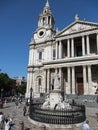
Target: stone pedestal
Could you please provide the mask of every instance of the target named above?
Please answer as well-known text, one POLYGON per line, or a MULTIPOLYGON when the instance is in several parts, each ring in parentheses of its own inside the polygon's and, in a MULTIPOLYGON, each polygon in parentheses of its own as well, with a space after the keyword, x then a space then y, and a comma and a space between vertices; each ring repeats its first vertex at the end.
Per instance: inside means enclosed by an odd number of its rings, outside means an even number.
POLYGON ((59 103, 61 100, 62 102, 63 97, 62 99, 61 91, 59 90, 52 90, 54 91, 50 92, 50 108, 53 109, 54 109, 55 105, 59 103))
POLYGON ((21 121, 19 123, 19 130, 24 130, 24 123, 25 122, 21 121))
POLYGON ((44 125, 43 124, 40 128, 42 129, 40 130, 46 130, 46 126, 44 125))

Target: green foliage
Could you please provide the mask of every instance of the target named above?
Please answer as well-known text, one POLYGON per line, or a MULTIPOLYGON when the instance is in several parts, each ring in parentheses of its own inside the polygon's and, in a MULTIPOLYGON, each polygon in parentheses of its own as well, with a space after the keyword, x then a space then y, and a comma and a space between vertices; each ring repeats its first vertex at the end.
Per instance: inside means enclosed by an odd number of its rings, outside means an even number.
POLYGON ((5 91, 9 91, 11 89, 12 83, 12 79, 10 79, 8 75, 5 73, 0 73, 0 90, 5 91))
POLYGON ((26 91, 26 84, 22 84, 22 85, 17 86, 17 92, 24 95, 26 91))

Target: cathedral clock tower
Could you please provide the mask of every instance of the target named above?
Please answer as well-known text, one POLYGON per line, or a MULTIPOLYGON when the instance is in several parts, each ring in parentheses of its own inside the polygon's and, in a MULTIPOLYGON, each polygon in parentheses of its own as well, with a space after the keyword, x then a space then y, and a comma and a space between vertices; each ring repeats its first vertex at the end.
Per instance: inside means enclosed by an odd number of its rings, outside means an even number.
POLYGON ((30 47, 29 54, 28 72, 27 79, 27 86, 26 97, 30 97, 30 88, 33 88, 34 97, 36 97, 40 95, 41 93, 45 93, 46 91, 46 84, 45 86, 46 78, 46 70, 44 68, 44 62, 46 62, 54 58, 51 56, 55 53, 53 53, 54 49, 54 42, 53 44, 54 38, 52 37, 54 37, 56 30, 55 32, 54 27, 55 22, 50 8, 49 1, 47 0, 45 5, 42 11, 38 17, 38 25, 36 31, 34 33, 34 37, 31 41, 29 47, 30 47))
POLYGON ((54 33, 53 28, 54 28, 54 24, 55 24, 54 18, 52 14, 48 0, 47 0, 44 8, 41 14, 39 15, 38 20, 38 27, 35 32, 34 35, 34 39, 36 43, 38 43, 44 41, 49 38, 51 38, 54 33))

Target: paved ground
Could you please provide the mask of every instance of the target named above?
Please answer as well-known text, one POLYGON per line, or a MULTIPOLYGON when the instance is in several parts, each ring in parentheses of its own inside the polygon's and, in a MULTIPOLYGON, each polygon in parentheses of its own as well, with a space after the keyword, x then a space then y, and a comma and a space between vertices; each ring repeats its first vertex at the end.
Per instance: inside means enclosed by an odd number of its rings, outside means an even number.
MULTIPOLYGON (((1 108, 0 111, 2 111, 6 117, 6 115, 8 115, 13 118, 13 123, 14 121, 15 125, 13 125, 11 130, 19 130, 19 122, 22 121, 24 122, 24 130, 38 130, 42 129, 37 126, 34 126, 33 124, 28 121, 28 115, 24 116, 23 115, 23 108, 24 104, 21 104, 19 108, 15 108, 15 104, 14 102, 12 103, 7 103, 2 110, 1 108)), ((98 126, 97 117, 96 113, 98 113, 98 108, 93 107, 89 108, 91 107, 86 107, 86 116, 89 121, 90 121, 89 125, 90 123, 91 130, 98 130, 98 126)), ((81 128, 77 129, 80 130, 81 130, 81 128)), ((48 127, 47 130, 49 130, 48 127)), ((62 129, 57 129, 60 130, 62 129)), ((74 130, 76 130, 75 128, 74 130)))
POLYGON ((11 130, 19 130, 19 126, 21 121, 25 122, 24 123, 24 130, 36 130, 34 129, 39 130, 39 128, 38 127, 31 124, 28 120, 28 114, 25 116, 23 116, 23 110, 24 102, 23 104, 19 104, 21 105, 17 108, 15 107, 15 103, 14 102, 12 103, 7 103, 6 106, 5 104, 3 109, 0 109, 0 111, 2 111, 6 117, 8 115, 12 118, 15 125, 12 126, 11 130))

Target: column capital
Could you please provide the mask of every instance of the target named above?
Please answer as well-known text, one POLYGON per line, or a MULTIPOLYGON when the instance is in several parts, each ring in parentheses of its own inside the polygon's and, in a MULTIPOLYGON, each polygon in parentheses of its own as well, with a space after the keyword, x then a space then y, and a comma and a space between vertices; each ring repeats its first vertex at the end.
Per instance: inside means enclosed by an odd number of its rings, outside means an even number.
POLYGON ((58 42, 61 42, 63 40, 58 40, 58 42))
POLYGON ((75 39, 73 38, 75 37, 71 37, 71 40, 75 39))
POLYGON ((82 65, 82 67, 86 67, 88 65, 82 65))
POLYGON ((80 36, 83 38, 86 36, 84 35, 80 36))
POLYGON ((91 65, 86 65, 89 67, 91 67, 91 65))
POLYGON ((86 36, 87 36, 91 35, 87 33, 86 36))

